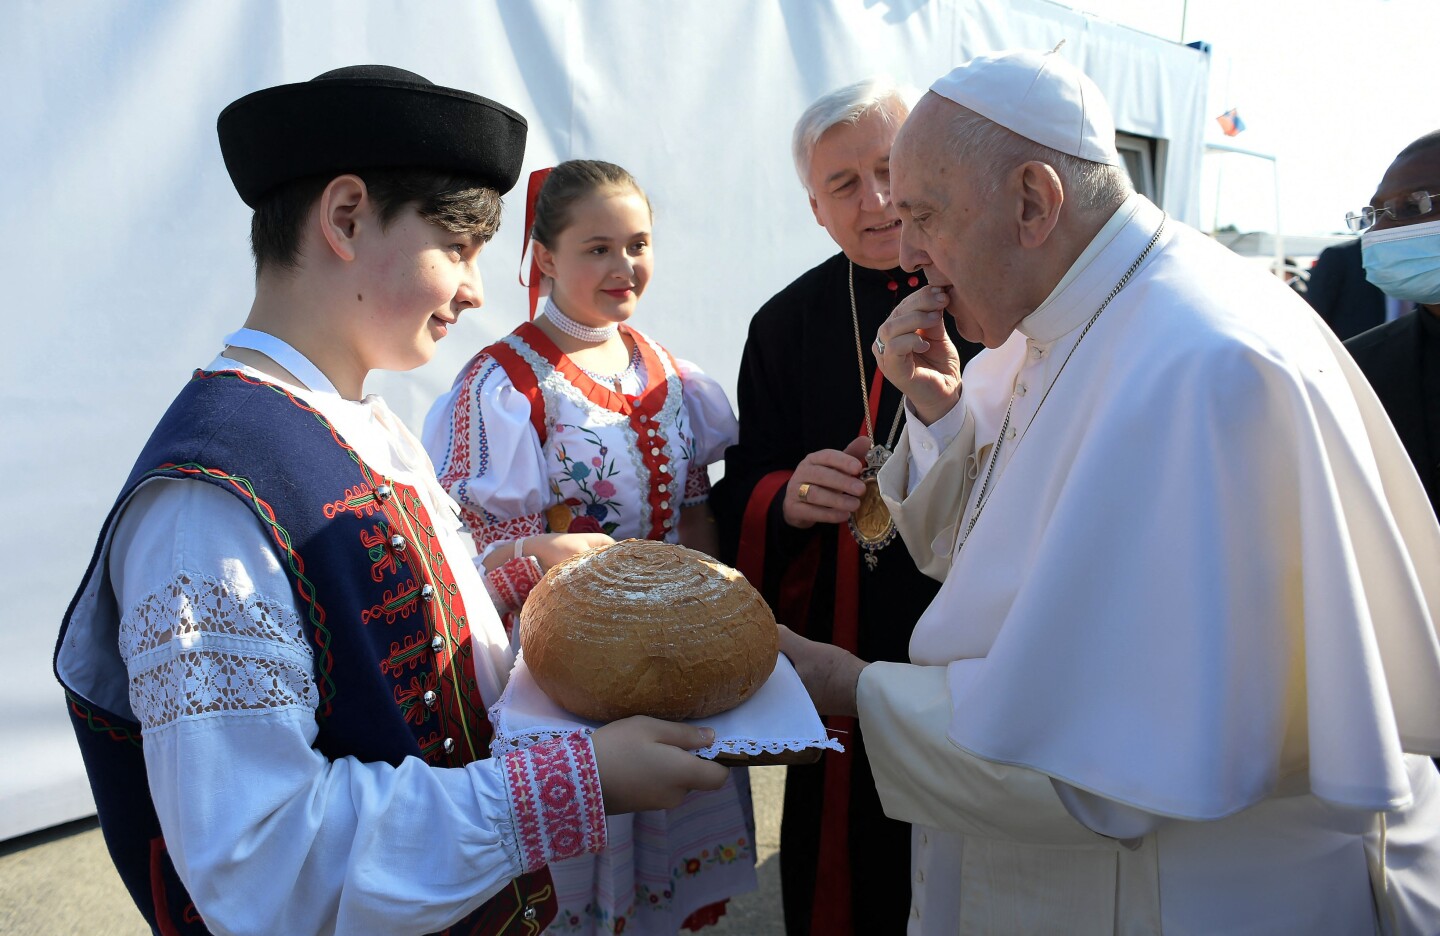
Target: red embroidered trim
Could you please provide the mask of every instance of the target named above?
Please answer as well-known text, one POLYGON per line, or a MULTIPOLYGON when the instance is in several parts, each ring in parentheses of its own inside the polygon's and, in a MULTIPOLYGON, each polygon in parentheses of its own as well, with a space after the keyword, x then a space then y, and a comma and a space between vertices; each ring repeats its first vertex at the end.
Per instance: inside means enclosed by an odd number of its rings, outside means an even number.
MULTIPOLYGON (((544 398, 533 369, 506 340, 502 339, 481 352, 491 357, 500 365, 516 390, 530 401, 530 420, 542 446, 547 439, 546 410, 544 398)), ((523 337, 533 332, 544 339, 544 333, 531 323, 524 323, 512 335, 523 337)), ((534 348, 534 342, 527 342, 534 348)))
POLYGON ((489 572, 487 577, 493 592, 502 605, 499 609, 502 613, 519 611, 529 593, 540 580, 543 575, 537 560, 531 556, 522 556, 507 562, 493 571, 489 572))
POLYGON ((517 824, 517 838, 524 872, 532 871, 554 861, 602 851, 607 843, 606 823, 593 747, 587 735, 579 732, 502 755, 501 764, 517 824))
POLYGON ((461 378, 462 386, 451 411, 452 437, 460 443, 455 447, 453 461, 448 465, 437 466, 440 470, 438 479, 444 490, 451 491, 456 484, 469 478, 471 467, 469 447, 470 440, 471 410, 470 401, 473 397, 475 384, 484 370, 483 351, 468 362, 461 378))
MULTIPOLYGON (((424 759, 434 765, 456 767, 488 756, 492 729, 477 683, 467 612, 434 525, 417 491, 409 485, 391 482, 392 493, 381 505, 389 534, 401 536, 409 545, 396 558, 409 569, 412 579, 399 589, 393 600, 361 614, 404 618, 415 612, 428 626, 425 632, 439 639, 439 647, 433 648, 434 680, 420 689, 436 692, 433 708, 442 736, 430 742, 419 738, 424 759)), ((398 673, 401 658, 383 660, 382 668, 398 673)), ((412 649, 421 650, 428 642, 412 649)))
POLYGON ((707 501, 711 490, 711 486, 707 467, 691 461, 688 466, 684 492, 683 506, 690 506, 707 501))
POLYGON ((482 553, 496 543, 510 543, 523 537, 538 536, 546 533, 544 515, 538 513, 509 519, 494 521, 488 521, 473 514, 465 520, 470 529, 477 551, 482 553))

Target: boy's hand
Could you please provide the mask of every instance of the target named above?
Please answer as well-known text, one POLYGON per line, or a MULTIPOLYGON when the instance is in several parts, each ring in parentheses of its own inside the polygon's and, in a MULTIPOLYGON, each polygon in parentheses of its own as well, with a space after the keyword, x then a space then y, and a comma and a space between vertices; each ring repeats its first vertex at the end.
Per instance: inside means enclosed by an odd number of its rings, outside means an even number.
POLYGON ((728 768, 692 755, 687 751, 707 746, 715 740, 713 730, 641 716, 634 716, 612 722, 595 731, 592 736, 606 814, 674 808, 693 790, 716 790, 724 784, 728 775, 728 768))

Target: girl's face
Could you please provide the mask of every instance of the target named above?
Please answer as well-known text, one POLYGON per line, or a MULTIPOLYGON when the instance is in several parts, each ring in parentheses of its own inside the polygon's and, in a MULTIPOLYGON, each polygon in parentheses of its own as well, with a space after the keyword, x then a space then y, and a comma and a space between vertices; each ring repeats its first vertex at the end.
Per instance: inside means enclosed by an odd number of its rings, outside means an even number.
POLYGON ((629 319, 652 274, 651 214, 643 195, 629 187, 606 187, 581 198, 571 206, 569 224, 559 234, 553 249, 535 243, 536 260, 542 273, 552 280, 551 298, 565 315, 581 324, 595 328, 629 319))

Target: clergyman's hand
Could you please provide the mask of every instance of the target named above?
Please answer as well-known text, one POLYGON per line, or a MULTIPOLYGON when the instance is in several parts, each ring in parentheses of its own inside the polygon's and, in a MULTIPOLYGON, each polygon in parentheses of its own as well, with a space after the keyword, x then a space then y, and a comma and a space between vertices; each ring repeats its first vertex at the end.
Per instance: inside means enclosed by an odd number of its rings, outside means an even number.
POLYGON ((944 327, 944 310, 949 301, 948 293, 937 287, 924 287, 902 300, 878 330, 874 349, 878 365, 889 381, 904 393, 915 414, 928 426, 949 412, 958 400, 961 386, 961 365, 958 353, 944 327))
POLYGON ((819 712, 823 715, 858 716, 857 687, 860 674, 867 663, 847 651, 833 645, 809 640, 798 635, 783 625, 779 625, 781 652, 790 659, 819 712))
POLYGON ((859 506, 865 485, 858 478, 864 466, 863 457, 872 444, 869 438, 861 436, 849 443, 843 451, 825 449, 810 453, 797 467, 789 480, 782 505, 783 517, 789 525, 798 529, 808 528, 818 523, 843 524, 859 506))

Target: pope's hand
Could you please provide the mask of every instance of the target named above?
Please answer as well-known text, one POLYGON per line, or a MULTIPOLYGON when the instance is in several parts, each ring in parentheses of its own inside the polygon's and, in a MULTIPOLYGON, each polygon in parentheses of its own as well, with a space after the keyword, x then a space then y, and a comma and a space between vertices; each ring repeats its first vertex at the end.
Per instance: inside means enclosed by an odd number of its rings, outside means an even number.
POLYGON ((809 640, 798 635, 783 625, 779 625, 781 652, 790 659, 819 712, 824 715, 856 716, 858 712, 856 697, 859 674, 867 664, 849 652, 833 645, 809 640))
POLYGON ((596 730, 592 736, 605 810, 611 815, 640 811, 675 808, 691 791, 720 789, 728 777, 728 767, 696 757, 688 751, 708 746, 714 741, 714 730, 641 716, 633 716, 612 722, 596 730))
POLYGON ((865 487, 858 477, 864 466, 862 459, 872 444, 869 438, 862 436, 849 443, 843 451, 828 449, 812 452, 797 466, 788 483, 782 507, 783 517, 790 526, 803 529, 818 523, 844 523, 859 506, 865 487))
POLYGON ((927 287, 916 291, 900 302, 878 331, 874 349, 878 365, 889 381, 904 393, 910 406, 927 426, 949 412, 958 400, 961 386, 961 366, 959 356, 944 327, 944 310, 949 300, 948 294, 939 287, 927 287))

